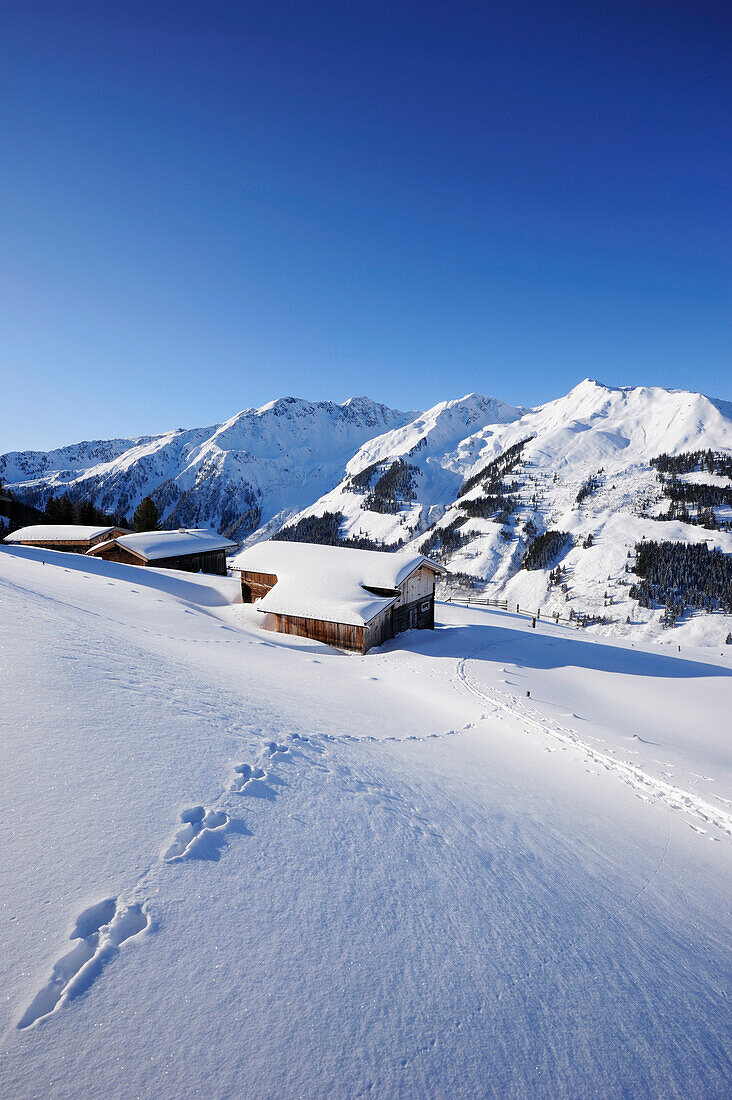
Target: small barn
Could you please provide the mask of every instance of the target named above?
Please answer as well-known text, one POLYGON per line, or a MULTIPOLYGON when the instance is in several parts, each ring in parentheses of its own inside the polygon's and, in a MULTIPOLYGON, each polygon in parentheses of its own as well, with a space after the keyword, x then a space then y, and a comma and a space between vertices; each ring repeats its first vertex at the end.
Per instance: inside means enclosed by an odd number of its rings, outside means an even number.
POLYGON ((89 555, 118 563, 212 574, 225 576, 227 572, 226 553, 234 549, 236 544, 207 529, 180 529, 171 531, 163 530, 120 535, 101 542, 89 551, 89 555))
POLYGON ((446 571, 441 566, 422 555, 401 551, 394 552, 362 550, 297 542, 266 541, 247 548, 234 561, 233 568, 241 574, 242 596, 245 603, 257 603, 257 610, 270 617, 276 631, 312 638, 338 648, 351 649, 363 653, 401 632, 415 628, 434 629, 434 598, 436 577, 446 571))
POLYGON ((5 543, 25 546, 29 546, 72 553, 86 554, 97 545, 115 537, 127 534, 127 529, 113 526, 104 527, 72 524, 41 524, 23 527, 12 532, 5 537, 5 543))

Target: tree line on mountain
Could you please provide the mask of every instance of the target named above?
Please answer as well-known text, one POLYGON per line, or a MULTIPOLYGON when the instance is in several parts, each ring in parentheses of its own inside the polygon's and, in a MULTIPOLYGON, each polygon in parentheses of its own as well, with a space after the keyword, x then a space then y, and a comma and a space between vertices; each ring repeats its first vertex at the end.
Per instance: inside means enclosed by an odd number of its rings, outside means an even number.
MULTIPOLYGON (((52 494, 46 502, 44 513, 45 522, 52 525, 71 524, 117 527, 129 529, 130 525, 129 520, 124 516, 106 513, 87 499, 72 500, 67 493, 57 498, 52 494)), ((150 496, 145 496, 133 514, 132 528, 136 533, 162 529, 158 509, 154 501, 150 496)))
POLYGON ((704 471, 709 473, 732 478, 732 455, 727 453, 710 449, 702 449, 674 455, 663 453, 650 460, 650 465, 658 470, 662 474, 679 474, 704 471))
POLYGON ((575 499, 576 504, 581 505, 585 500, 598 491, 604 481, 602 468, 595 474, 590 476, 582 485, 579 490, 575 499))
POLYGON ((360 471, 349 477, 344 486, 344 490, 355 493, 365 493, 369 488, 373 476, 382 463, 378 461, 369 465, 360 471))
POLYGON ((416 476, 421 474, 420 468, 401 459, 396 459, 378 479, 360 506, 365 510, 386 514, 394 514, 400 511, 403 503, 414 500, 416 496, 416 476))
POLYGON ((516 512, 519 503, 516 495, 520 485, 516 480, 507 484, 503 480, 520 462, 524 446, 533 437, 528 437, 508 447, 498 456, 490 461, 479 471, 464 481, 458 492, 457 506, 470 518, 490 519, 504 526, 500 534, 507 542, 514 536, 505 526, 510 523, 510 517, 516 512), (485 490, 481 496, 463 499, 467 493, 479 485, 485 490))
POLYGON ((721 486, 713 484, 692 483, 674 480, 664 483, 668 496, 676 500, 702 507, 725 506, 732 507, 732 487, 721 486))
POLYGON ((128 527, 128 521, 126 516, 106 513, 87 499, 82 498, 72 499, 68 492, 58 496, 51 493, 47 499, 44 510, 44 519, 47 524, 54 525, 66 525, 111 526, 128 527))
POLYGON ((667 479, 660 475, 662 482, 662 493, 674 503, 696 506, 698 508, 708 508, 716 506, 725 506, 732 507, 732 487, 681 481, 674 477, 667 479))
POLYGON ((679 475, 696 472, 704 472, 715 475, 732 477, 732 456, 723 452, 708 449, 688 452, 677 455, 662 454, 651 460, 651 465, 656 468, 663 496, 670 500, 667 512, 657 517, 661 520, 675 520, 711 530, 732 530, 732 523, 719 519, 715 512, 716 507, 732 507, 732 487, 683 481, 679 479, 679 475))
POLYGON ((395 514, 400 511, 404 503, 416 499, 416 477, 421 476, 421 471, 418 466, 407 462, 400 457, 391 461, 372 487, 371 483, 377 471, 385 464, 381 461, 375 462, 348 478, 344 486, 346 491, 365 495, 360 507, 364 510, 385 514, 395 514))
POLYGON ((694 544, 679 542, 658 542, 649 540, 636 544, 636 559, 633 570, 639 579, 628 592, 642 607, 653 608, 660 605, 666 608, 664 622, 670 625, 691 609, 732 613, 732 556, 718 549, 709 549, 706 543, 694 544))
POLYGON ((656 518, 660 521, 678 521, 713 531, 730 529, 730 523, 718 519, 713 507, 705 508, 698 504, 695 512, 690 510, 685 501, 681 501, 671 501, 667 511, 656 518))
POLYGON ((534 570, 546 568, 552 564, 572 540, 572 536, 567 532, 549 529, 536 537, 531 541, 521 564, 521 569, 534 570))
POLYGON ((272 541, 284 541, 314 543, 325 545, 348 547, 358 549, 380 550, 384 549, 393 550, 400 548, 405 541, 401 539, 387 547, 382 543, 372 539, 361 533, 355 536, 342 537, 339 532, 345 516, 342 512, 326 512, 320 515, 303 517, 294 523, 284 526, 272 536, 272 541))
POLYGON ((445 582, 448 589, 464 589, 466 588, 475 589, 483 587, 486 583, 485 579, 473 574, 462 571, 456 571, 450 570, 445 582))
POLYGON ((468 516, 459 516, 443 527, 433 529, 422 542, 418 550, 424 555, 434 557, 439 561, 444 559, 448 555, 456 552, 468 541, 469 536, 462 533, 460 529, 468 520, 468 516))
POLYGON ((478 484, 482 484, 490 494, 494 494, 503 490, 502 480, 520 461, 524 447, 533 437, 529 436, 509 446, 498 456, 489 461, 482 469, 465 480, 458 491, 458 497, 462 497, 478 484))
POLYGON ((34 506, 18 500, 10 490, 3 487, 0 480, 0 541, 13 531, 21 527, 42 522, 44 518, 43 512, 34 506))
POLYGON ((488 493, 482 496, 461 500, 458 506, 469 518, 477 518, 492 519, 499 523, 507 523, 517 506, 516 498, 500 492, 488 493))

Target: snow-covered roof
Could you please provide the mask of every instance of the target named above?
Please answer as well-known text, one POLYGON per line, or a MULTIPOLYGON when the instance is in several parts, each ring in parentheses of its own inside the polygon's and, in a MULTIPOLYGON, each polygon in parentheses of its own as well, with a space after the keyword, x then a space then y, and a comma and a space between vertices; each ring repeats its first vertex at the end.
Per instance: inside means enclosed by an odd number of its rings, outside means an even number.
MULTIPOLYGON (((111 541, 149 561, 209 552, 232 549, 236 544, 207 529, 180 529, 171 531, 164 530, 136 533, 119 536, 111 541)), ((111 543, 105 543, 92 549, 96 554, 111 543)))
POLYGON ((383 589, 392 593, 411 574, 425 563, 438 574, 444 572, 443 568, 422 555, 406 551, 399 552, 373 551, 298 542, 266 541, 247 548, 234 559, 233 568, 277 575, 277 583, 270 592, 257 603, 257 609, 262 612, 309 618, 352 625, 364 625, 395 601, 396 595, 377 595, 366 589, 383 589))
POLYGON ((114 530, 115 526, 94 526, 71 524, 42 524, 28 526, 18 529, 6 536, 6 542, 53 542, 57 541, 64 542, 77 541, 82 542, 89 541, 105 535, 114 530))

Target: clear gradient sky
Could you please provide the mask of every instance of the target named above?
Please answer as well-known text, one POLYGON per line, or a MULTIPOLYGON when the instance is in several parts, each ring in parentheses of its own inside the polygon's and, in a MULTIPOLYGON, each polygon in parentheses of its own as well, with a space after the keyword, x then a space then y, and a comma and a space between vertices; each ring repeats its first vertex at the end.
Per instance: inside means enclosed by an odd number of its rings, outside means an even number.
POLYGON ((212 423, 283 394, 338 400, 361 393, 402 408, 422 407, 475 390, 524 405, 549 400, 589 375, 612 385, 652 384, 695 389, 730 399, 730 3, 562 2, 275 0, 230 3, 38 3, 9 0, 0 30, 1 130, 0 451, 212 423))

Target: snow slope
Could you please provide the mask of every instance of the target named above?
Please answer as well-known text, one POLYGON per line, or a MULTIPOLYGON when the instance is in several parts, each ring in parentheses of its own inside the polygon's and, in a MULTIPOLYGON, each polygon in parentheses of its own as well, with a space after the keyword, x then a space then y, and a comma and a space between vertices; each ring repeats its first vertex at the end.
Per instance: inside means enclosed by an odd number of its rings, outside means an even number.
POLYGON ((283 398, 256 409, 244 410, 220 425, 189 430, 177 429, 154 437, 79 444, 49 452, 13 452, 0 457, 0 480, 26 501, 45 502, 48 492, 77 494, 109 512, 131 514, 145 495, 152 495, 167 526, 212 526, 229 537, 242 538, 280 513, 300 509, 336 484, 353 453, 365 441, 414 417, 361 397, 338 404, 283 398))
POLYGON ((42 551, 0 548, 0 675, 4 748, 0 790, 7 828, 2 850, 0 1094, 15 1097, 408 1097, 723 1097, 730 1087, 730 884, 732 880, 732 758, 726 730, 732 699, 730 658, 710 649, 668 653, 655 645, 594 638, 498 612, 438 606, 438 630, 406 634, 364 657, 265 632, 230 580, 137 568, 42 551))

